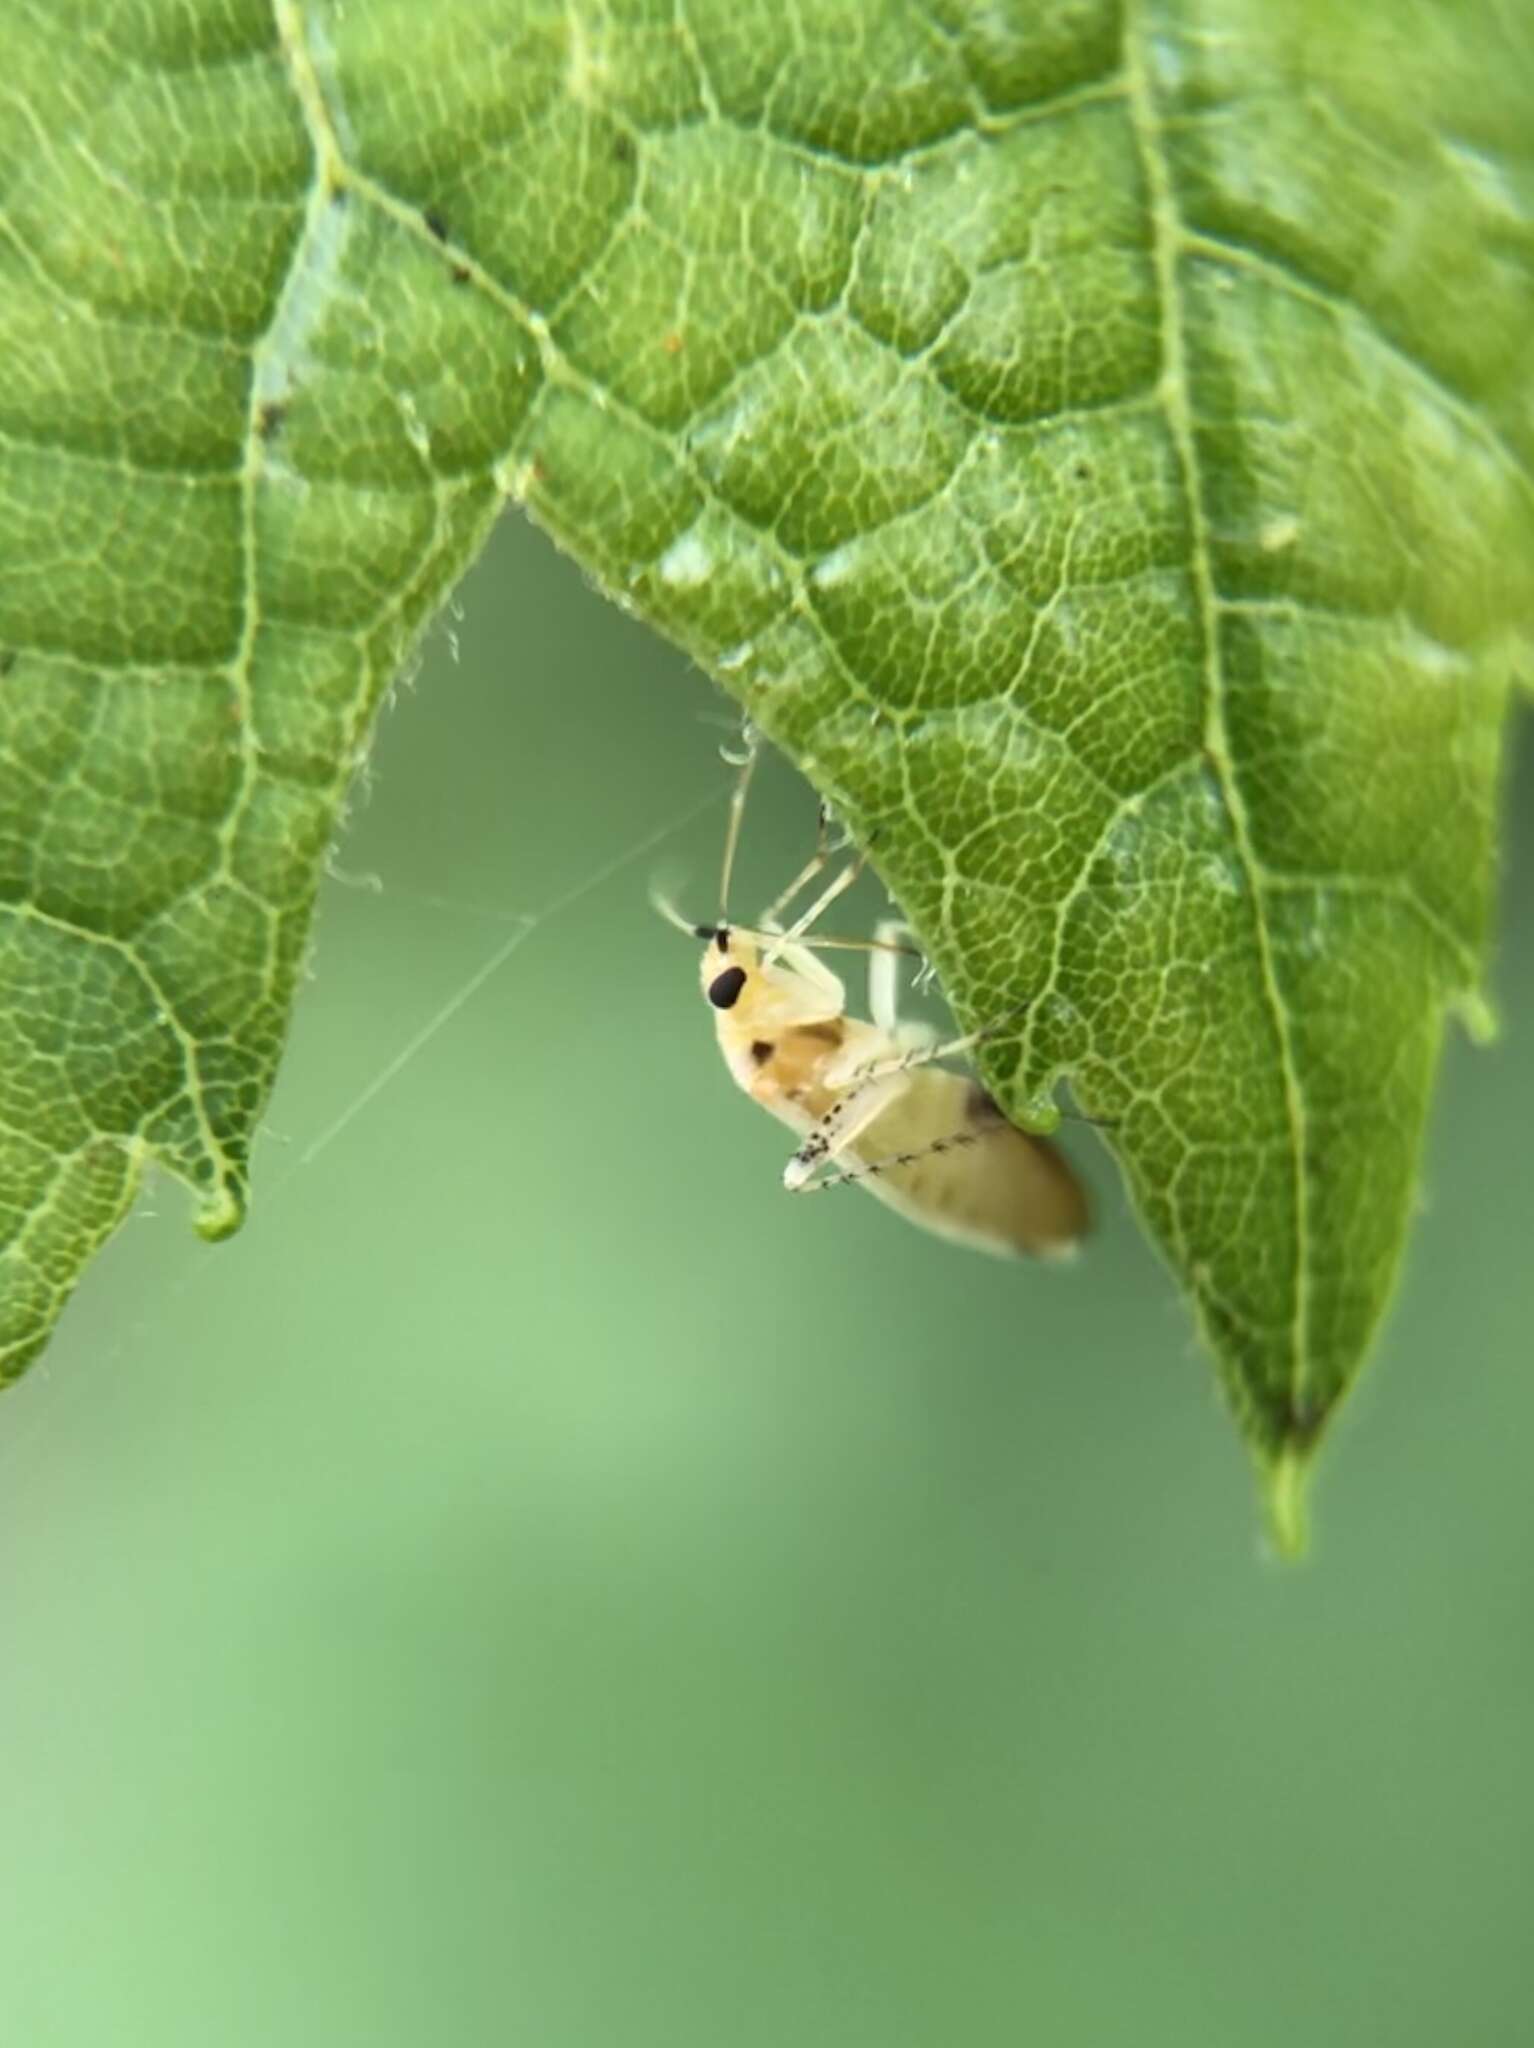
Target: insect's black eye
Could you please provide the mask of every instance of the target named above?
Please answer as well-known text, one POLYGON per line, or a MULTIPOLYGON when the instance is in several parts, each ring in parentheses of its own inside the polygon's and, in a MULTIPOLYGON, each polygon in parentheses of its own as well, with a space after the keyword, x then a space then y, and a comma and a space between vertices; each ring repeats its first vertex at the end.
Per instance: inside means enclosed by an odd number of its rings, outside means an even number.
POLYGON ((737 965, 724 970, 710 982, 707 992, 708 999, 713 1006, 722 1009, 729 1009, 735 1004, 745 984, 747 977, 745 970, 737 965))
POLYGON ((717 927, 713 935, 719 952, 724 953, 728 951, 730 937, 728 928, 722 925, 717 927))

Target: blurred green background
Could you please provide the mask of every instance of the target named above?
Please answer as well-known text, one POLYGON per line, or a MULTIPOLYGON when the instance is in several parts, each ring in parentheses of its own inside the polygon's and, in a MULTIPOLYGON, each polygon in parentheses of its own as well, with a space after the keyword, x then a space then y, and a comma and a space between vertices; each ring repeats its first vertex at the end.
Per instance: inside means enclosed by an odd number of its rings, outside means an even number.
MULTIPOLYGON (((696 991, 694 952, 644 902, 657 871, 711 913, 729 716, 706 680, 593 595, 537 535, 508 521, 390 713, 321 910, 315 967, 258 1158, 255 1212, 234 1244, 200 1247, 180 1188, 162 1182, 89 1277, 46 1361, 0 1407, 0 2041, 80 2048, 529 2042, 540 2048, 944 2048, 1503 2044, 1531 2038, 1527 1935, 1534 1898, 1534 1372, 1529 1139, 1534 1117, 1534 756, 1525 739, 1496 988, 1508 1028, 1489 1053, 1452 1043, 1409 1275, 1379 1355, 1324 1460, 1313 1561, 1287 1570, 1264 1560, 1248 1473, 1170 1282, 1135 1233, 1108 1157, 1087 1130, 1067 1134, 1100 1191, 1100 1239, 1071 1272, 1008 1267, 928 1241, 855 1192, 795 1203, 776 1187, 787 1136, 731 1089, 696 991), (526 940, 368 1100, 359 1099, 532 912, 526 940), (693 809, 690 824, 614 871, 611 863, 693 809)), ((743 901, 765 898, 808 849, 814 801, 783 763, 768 763, 748 818, 743 901)))

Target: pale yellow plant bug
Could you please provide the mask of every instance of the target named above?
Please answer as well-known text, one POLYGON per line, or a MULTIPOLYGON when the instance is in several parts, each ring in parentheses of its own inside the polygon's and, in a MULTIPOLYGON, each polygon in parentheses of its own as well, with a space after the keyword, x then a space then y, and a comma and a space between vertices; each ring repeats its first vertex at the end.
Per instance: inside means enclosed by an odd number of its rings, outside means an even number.
POLYGON ((1047 1138, 1017 1129, 973 1076, 941 1065, 1004 1029, 1009 1020, 944 1042, 930 1026, 897 1018, 897 962, 914 954, 898 921, 881 921, 872 940, 829 939, 814 930, 825 911, 857 879, 863 860, 850 860, 790 926, 781 915, 830 864, 824 833, 811 860, 752 927, 729 920, 729 885, 756 753, 750 748, 733 793, 722 864, 719 918, 696 926, 661 898, 656 905, 673 924, 704 943, 700 980, 727 1067, 740 1088, 795 1132, 801 1142, 784 1169, 784 1187, 797 1193, 857 1183, 909 1220, 946 1239, 998 1254, 1067 1255, 1090 1226, 1086 1195, 1070 1164, 1047 1138), (848 1015, 844 985, 816 955, 836 946, 868 951, 870 1021, 848 1015))

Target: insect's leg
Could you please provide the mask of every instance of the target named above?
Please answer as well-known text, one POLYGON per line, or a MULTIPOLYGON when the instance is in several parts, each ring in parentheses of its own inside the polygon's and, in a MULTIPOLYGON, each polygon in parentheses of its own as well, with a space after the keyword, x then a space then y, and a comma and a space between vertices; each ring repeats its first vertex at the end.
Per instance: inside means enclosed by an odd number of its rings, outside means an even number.
POLYGON ((1004 1121, 998 1120, 981 1128, 965 1128, 907 1151, 869 1162, 857 1168, 821 1175, 798 1188, 796 1192, 818 1192, 855 1184, 863 1180, 918 1163, 925 1158, 977 1145, 989 1137, 1008 1128, 1004 1121))
MULTIPOLYGON (((899 954, 890 950, 868 953, 868 1016, 892 1038, 899 1027, 899 954)), ((881 918, 875 929, 875 936, 883 948, 891 948, 905 936, 905 928, 898 918, 881 918)))
POLYGON ((900 956, 895 947, 911 936, 909 928, 898 919, 882 919, 875 926, 875 940, 880 949, 869 954, 868 995, 871 1019, 879 1029, 893 1036, 898 1028, 898 960, 900 956))
POLYGON ((748 730, 745 737, 746 750, 739 763, 739 772, 731 797, 721 866, 719 924, 723 927, 727 923, 729 893, 734 864, 748 793, 758 757, 758 746, 754 731, 748 730))
POLYGON ((843 1070, 831 1065, 825 1076, 827 1085, 835 1087, 854 1086, 893 1075, 903 1074, 929 1062, 953 1058, 1004 1033, 1027 1006, 1023 1004, 996 1021, 977 1030, 943 1042, 926 1041, 894 1054, 856 1064, 843 1070))
POLYGON ((936 1044, 939 1035, 933 1026, 923 1020, 901 1021, 898 1014, 898 962, 902 956, 921 958, 909 942, 914 938, 911 928, 899 919, 885 918, 877 923, 869 959, 868 990, 871 1020, 902 1052, 936 1044))
POLYGON ((820 1166, 838 1156, 852 1142, 903 1092, 906 1084, 903 1072, 892 1072, 864 1079, 838 1098, 812 1128, 785 1167, 783 1177, 784 1187, 792 1192, 801 1191, 820 1166))
POLYGON ((808 908, 767 950, 763 965, 772 965, 786 946, 795 942, 808 933, 830 905, 855 883, 862 870, 864 857, 861 853, 839 872, 808 908))
POLYGON ((819 807, 814 851, 804 866, 763 912, 758 921, 759 929, 774 930, 787 907, 813 879, 821 873, 831 857, 829 846, 829 815, 823 802, 819 807))

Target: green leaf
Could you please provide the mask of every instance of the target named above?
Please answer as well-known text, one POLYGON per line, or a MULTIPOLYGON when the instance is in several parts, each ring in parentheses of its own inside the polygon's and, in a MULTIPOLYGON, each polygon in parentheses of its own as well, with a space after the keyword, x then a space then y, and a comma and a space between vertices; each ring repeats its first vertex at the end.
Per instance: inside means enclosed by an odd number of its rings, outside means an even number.
POLYGON ((1445 1013, 1481 1007, 1501 726, 1534 618, 1534 21, 1492 0, 1269 5, 1265 0, 620 0, 374 0, 9 0, 0 139, 0 1373, 24 1366, 153 1157, 194 1186, 211 1236, 241 1219, 249 1139, 277 1063, 321 863, 380 696, 508 497, 522 502, 607 585, 709 665, 865 838, 970 1025, 1032 1000, 990 1073, 1018 1117, 1047 1124, 1061 1079, 1109 1130, 1145 1223, 1181 1275, 1292 1541, 1302 1464, 1366 1354, 1398 1270, 1445 1013))

